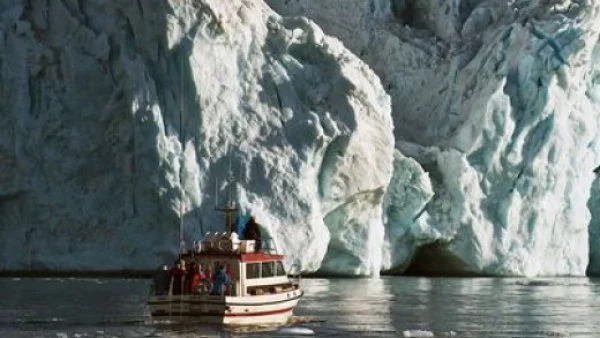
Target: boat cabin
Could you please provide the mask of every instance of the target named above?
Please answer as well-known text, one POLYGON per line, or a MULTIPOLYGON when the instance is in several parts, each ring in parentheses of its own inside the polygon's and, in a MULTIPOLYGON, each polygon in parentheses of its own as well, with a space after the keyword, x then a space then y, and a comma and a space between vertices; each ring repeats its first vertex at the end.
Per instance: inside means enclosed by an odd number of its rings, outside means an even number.
MULTIPOLYGON (((193 254, 183 258, 188 262, 193 261, 197 264, 200 264, 206 277, 205 283, 212 283, 211 278, 213 273, 217 271, 220 266, 225 266, 225 270, 232 282, 230 286, 225 288, 225 292, 227 296, 237 296, 260 295, 278 293, 292 290, 296 288, 290 281, 284 267, 282 262, 283 256, 274 254, 262 253, 244 253, 228 255, 218 254, 193 254)), ((211 288, 205 284, 195 291, 198 294, 207 294, 211 288)))
MULTIPOLYGON (((283 264, 284 256, 276 253, 276 251, 268 248, 264 251, 254 249, 255 240, 240 240, 228 233, 223 233, 219 235, 209 234, 198 245, 195 250, 190 250, 179 256, 186 266, 184 284, 190 283, 190 266, 195 265, 201 272, 204 277, 197 285, 181 288, 183 294, 191 295, 224 296, 242 297, 275 294, 297 290, 299 286, 299 281, 290 279, 283 264), (231 281, 222 290, 222 294, 215 294, 213 287, 213 277, 221 267, 225 267, 225 272, 231 281)), ((163 290, 167 294, 172 294, 173 286, 171 285, 169 290, 163 290)))

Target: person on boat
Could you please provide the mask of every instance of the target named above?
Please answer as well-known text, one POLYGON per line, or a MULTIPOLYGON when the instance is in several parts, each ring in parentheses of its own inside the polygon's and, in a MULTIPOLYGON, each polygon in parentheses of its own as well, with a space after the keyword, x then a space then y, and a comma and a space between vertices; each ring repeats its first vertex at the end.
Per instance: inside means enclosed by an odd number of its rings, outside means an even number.
POLYGON ((230 279, 233 279, 232 271, 231 266, 230 264, 226 264, 224 270, 227 275, 230 279))
POLYGON ((154 291, 155 295, 164 295, 168 293, 169 287, 169 270, 167 266, 166 265, 162 265, 158 270, 154 278, 154 291))
POLYGON ((206 277, 209 281, 212 280, 213 275, 212 273, 212 269, 210 264, 209 263, 206 267, 205 273, 206 277))
MULTIPOLYGON (((226 264, 224 270, 224 271, 226 275, 229 279, 231 281, 234 279, 232 274, 232 270, 231 269, 230 264, 226 264)), ((224 290, 225 294, 231 294, 230 291, 231 291, 230 289, 231 285, 229 284, 227 285, 225 285, 225 289, 224 290)))
POLYGON ((171 278, 170 279, 172 294, 175 295, 180 295, 184 291, 185 275, 185 263, 182 259, 181 261, 177 260, 174 267, 171 269, 170 274, 171 278))
POLYGON ((237 233, 239 239, 246 239, 243 237, 246 224, 248 222, 249 218, 250 217, 239 215, 238 215, 234 224, 233 231, 235 233, 237 233))
POLYGON ((261 236, 259 228, 259 224, 256 221, 254 216, 251 216, 248 222, 246 223, 245 228, 243 234, 244 239, 249 240, 254 240, 255 242, 255 251, 260 251, 262 246, 261 236))
POLYGON ((186 283, 185 284, 185 294, 189 294, 193 293, 193 289, 192 284, 194 275, 196 271, 196 262, 192 261, 188 263, 186 271, 186 281, 190 281, 186 283))
POLYGON ((213 285, 210 294, 213 295, 223 295, 225 290, 225 285, 227 285, 231 284, 231 280, 225 271, 225 266, 221 264, 218 270, 214 275, 213 278, 213 285))
POLYGON ((205 270, 204 270, 206 278, 204 282, 204 284, 205 292, 210 293, 211 289, 212 291, 213 270, 211 264, 206 264, 205 266, 205 270))
POLYGON ((187 294, 190 288, 190 282, 189 273, 187 272, 191 271, 190 267, 186 262, 186 261, 182 259, 180 264, 182 268, 183 272, 182 281, 182 287, 181 285, 182 294, 187 294))
POLYGON ((197 266, 194 262, 190 271, 190 277, 189 275, 190 284, 190 288, 189 292, 190 294, 199 293, 199 290, 204 283, 206 278, 206 276, 202 270, 202 266, 201 264, 197 264, 197 266))

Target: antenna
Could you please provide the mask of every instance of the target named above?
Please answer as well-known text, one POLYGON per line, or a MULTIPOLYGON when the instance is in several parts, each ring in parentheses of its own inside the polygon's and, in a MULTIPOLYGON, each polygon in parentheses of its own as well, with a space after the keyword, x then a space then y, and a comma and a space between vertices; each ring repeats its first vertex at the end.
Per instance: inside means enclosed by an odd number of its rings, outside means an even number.
POLYGON ((229 158, 229 164, 227 182, 228 180, 228 200, 227 205, 231 207, 233 207, 232 193, 231 185, 234 181, 234 178, 232 172, 232 156, 230 151, 229 158))
POLYGON ((179 211, 179 217, 180 225, 179 223, 180 241, 180 253, 185 253, 184 227, 183 222, 183 193, 183 179, 182 177, 184 160, 183 159, 185 152, 185 148, 184 144, 185 140, 183 133, 183 125, 184 103, 184 82, 183 75, 184 71, 183 62, 183 48, 181 51, 182 54, 180 60, 180 75, 181 79, 180 94, 180 102, 179 131, 180 138, 181 152, 179 174, 179 186, 180 190, 179 211))
POLYGON ((235 181, 231 168, 231 154, 230 152, 229 163, 229 167, 228 174, 226 179, 228 191, 228 200, 224 207, 215 207, 215 210, 219 211, 224 212, 226 217, 225 224, 225 232, 232 232, 233 218, 233 214, 239 210, 236 208, 232 199, 233 196, 232 191, 232 186, 235 181))

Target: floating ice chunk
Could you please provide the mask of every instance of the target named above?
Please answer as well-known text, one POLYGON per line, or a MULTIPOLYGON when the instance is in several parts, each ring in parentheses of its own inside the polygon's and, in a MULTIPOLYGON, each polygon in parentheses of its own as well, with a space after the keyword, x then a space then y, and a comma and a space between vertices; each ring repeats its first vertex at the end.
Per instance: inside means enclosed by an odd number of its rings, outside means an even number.
POLYGON ((515 283, 518 285, 527 286, 547 286, 552 285, 552 282, 548 280, 532 279, 525 279, 521 280, 519 280, 515 283))
POLYGON ((434 333, 430 331, 424 330, 406 330, 404 331, 403 332, 403 337, 434 337, 434 333))
POLYGON ((308 328, 302 327, 286 327, 288 328, 283 328, 278 331, 278 333, 294 335, 309 336, 314 335, 314 331, 308 328))
POLYGON ((455 337, 457 335, 455 331, 449 330, 451 331, 443 332, 441 334, 442 336, 447 337, 455 337))

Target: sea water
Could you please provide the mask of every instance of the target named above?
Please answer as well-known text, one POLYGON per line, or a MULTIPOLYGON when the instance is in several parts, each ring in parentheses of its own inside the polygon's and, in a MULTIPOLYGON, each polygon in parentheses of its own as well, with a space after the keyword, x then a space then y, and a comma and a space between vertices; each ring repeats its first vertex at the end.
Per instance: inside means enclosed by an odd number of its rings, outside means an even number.
POLYGON ((527 279, 523 278, 444 278, 384 277, 376 279, 303 279, 301 284, 306 293, 296 309, 293 324, 281 327, 251 327, 234 329, 221 326, 177 323, 177 318, 152 320, 145 302, 151 281, 140 279, 0 278, 0 338, 39 337, 68 338, 99 337, 375 337, 600 337, 600 280, 584 278, 527 279))

